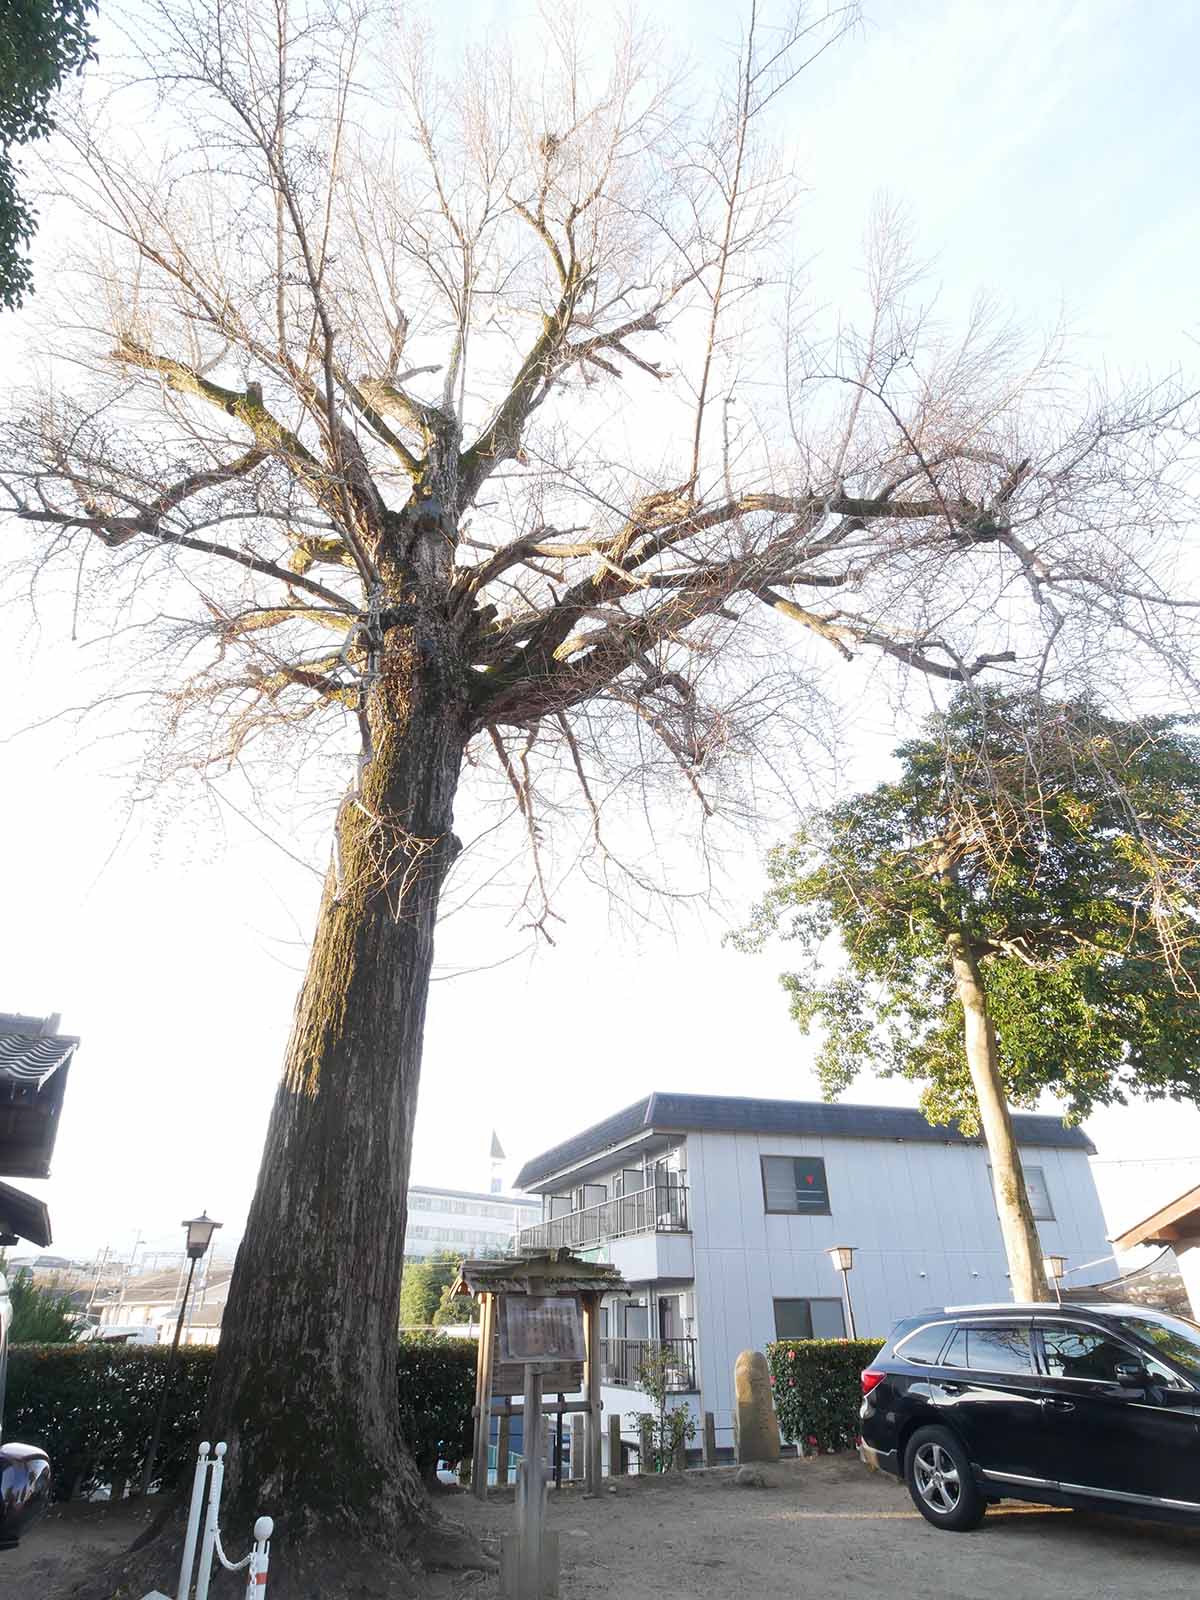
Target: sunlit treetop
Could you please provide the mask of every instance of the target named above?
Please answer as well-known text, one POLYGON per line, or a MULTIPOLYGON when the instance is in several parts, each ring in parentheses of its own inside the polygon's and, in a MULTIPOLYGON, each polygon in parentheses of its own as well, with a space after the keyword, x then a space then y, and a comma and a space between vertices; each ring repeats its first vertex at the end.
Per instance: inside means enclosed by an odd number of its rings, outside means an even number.
POLYGON ((977 1126, 964 1050, 962 1017, 947 953, 947 938, 964 933, 981 965, 1008 1099, 1032 1107, 1045 1090, 1063 1099, 1073 1119, 1128 1095, 1200 1097, 1200 746, 1184 718, 1117 721, 1086 700, 1058 701, 969 689, 897 750, 898 778, 808 818, 792 840, 769 856, 770 890, 738 942, 755 949, 776 931, 800 947, 804 960, 783 978, 795 1021, 822 1034, 818 1066, 825 1091, 836 1095, 863 1069, 924 1081, 927 1112, 977 1126))

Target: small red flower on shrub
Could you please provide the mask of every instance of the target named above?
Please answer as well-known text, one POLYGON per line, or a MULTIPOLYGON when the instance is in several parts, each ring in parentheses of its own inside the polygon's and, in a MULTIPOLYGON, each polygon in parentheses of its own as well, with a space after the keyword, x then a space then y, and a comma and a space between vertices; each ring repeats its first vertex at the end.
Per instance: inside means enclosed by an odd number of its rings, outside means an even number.
POLYGON ((788 1360, 793 1362, 796 1358, 796 1353, 794 1349, 788 1351, 788 1360))

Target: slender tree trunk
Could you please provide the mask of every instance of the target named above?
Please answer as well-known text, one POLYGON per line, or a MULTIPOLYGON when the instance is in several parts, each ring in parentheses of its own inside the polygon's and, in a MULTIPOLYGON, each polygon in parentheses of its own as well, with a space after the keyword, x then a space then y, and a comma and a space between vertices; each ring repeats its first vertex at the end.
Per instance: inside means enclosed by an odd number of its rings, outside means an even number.
POLYGON ((227 1527, 247 1529, 258 1510, 277 1518, 279 1556, 317 1532, 402 1549, 427 1510, 424 1487, 396 1427, 396 1344, 410 1152, 439 891, 453 854, 452 805, 462 760, 464 699, 451 640, 437 638, 436 624, 391 629, 366 709, 373 753, 362 771, 360 793, 346 797, 337 821, 338 849, 327 879, 317 927, 224 1320, 206 1421, 208 1437, 230 1442, 227 1527))
POLYGON ((965 1052, 992 1166, 994 1191, 1015 1301, 1047 1301, 1051 1298, 1045 1276, 1042 1249, 1028 1196, 1022 1166, 1000 1074, 994 1026, 991 1019, 978 959, 968 936, 960 933, 950 936, 948 944, 958 996, 963 1008, 965 1052))

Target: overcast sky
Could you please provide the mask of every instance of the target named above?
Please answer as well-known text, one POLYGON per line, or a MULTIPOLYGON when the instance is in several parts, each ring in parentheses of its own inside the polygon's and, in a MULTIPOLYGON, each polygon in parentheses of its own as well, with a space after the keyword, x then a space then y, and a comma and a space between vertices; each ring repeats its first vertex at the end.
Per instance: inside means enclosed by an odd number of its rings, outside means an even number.
MULTIPOLYGON (((866 218, 880 190, 903 202, 952 308, 984 288, 1035 327, 1068 316, 1080 364, 1134 375, 1195 366, 1200 225, 1193 174, 1200 129, 1193 74, 1200 55, 1200 8, 1190 0, 1149 4, 877 0, 861 33, 824 58, 792 97, 788 133, 811 191, 800 218, 816 296, 834 304, 855 270, 866 218)), ((0 1009, 63 1013, 63 1028, 83 1036, 48 1186, 58 1250, 127 1252, 139 1232, 155 1243, 176 1243, 178 1220, 205 1206, 235 1238, 247 1205, 316 902, 316 879, 231 815, 225 835, 187 823, 164 832, 126 817, 122 751, 106 744, 68 749, 53 728, 1 745, 0 836, 7 842, 0 940, 0 1009)), ((744 958, 721 948, 728 917, 712 914, 683 923, 675 935, 624 932, 583 892, 567 897, 557 947, 498 968, 434 984, 412 1176, 435 1185, 487 1187, 489 1134, 495 1126, 513 1163, 653 1089, 804 1097, 815 1093, 807 1046, 788 1022, 773 960, 744 958)), ((57 614, 32 631, 19 606, 0 611, 0 736, 69 704, 88 660, 57 614)), ((1191 1109, 1152 1107, 1098 1116, 1090 1126, 1104 1157, 1186 1155, 1200 1146, 1200 1115, 1191 1109)), ((439 944, 440 970, 489 965, 514 947, 501 915, 456 917, 439 944)), ((702 55, 729 44, 734 6, 690 3, 647 8, 702 55)), ((767 836, 749 838, 729 868, 734 911, 758 892, 767 836)), ((890 735, 887 706, 866 699, 857 724, 861 751, 874 753, 890 735)), ((528 9, 499 0, 468 15, 527 26, 528 9)), ((913 1087, 862 1081, 853 1099, 911 1100, 913 1087)), ((25 536, 8 527, 5 548, 25 536)))

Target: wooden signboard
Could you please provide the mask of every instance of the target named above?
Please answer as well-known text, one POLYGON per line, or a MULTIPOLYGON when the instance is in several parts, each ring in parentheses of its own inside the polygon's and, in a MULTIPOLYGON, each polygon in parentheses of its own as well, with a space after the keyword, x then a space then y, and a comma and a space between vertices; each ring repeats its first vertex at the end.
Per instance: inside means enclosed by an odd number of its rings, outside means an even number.
POLYGON ((505 1294, 500 1301, 491 1393, 498 1397, 522 1395, 528 1366, 537 1365, 545 1393, 573 1393, 583 1388, 585 1347, 582 1306, 578 1295, 536 1296, 505 1294))
POLYGON ((502 1297, 501 1354, 504 1360, 525 1363, 584 1362, 585 1350, 582 1305, 578 1294, 550 1295, 509 1295, 502 1297))

